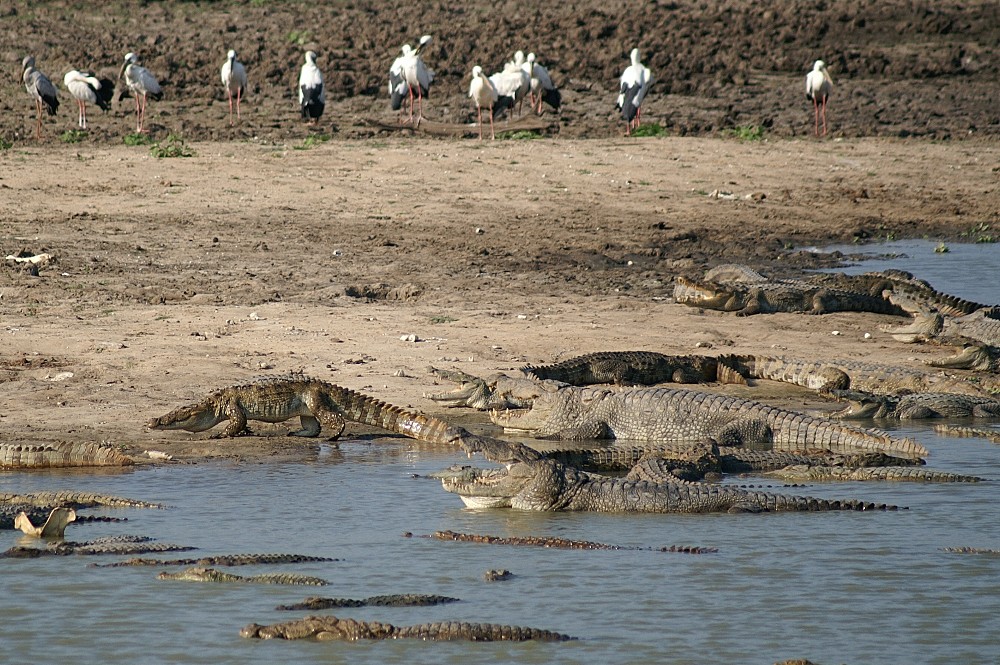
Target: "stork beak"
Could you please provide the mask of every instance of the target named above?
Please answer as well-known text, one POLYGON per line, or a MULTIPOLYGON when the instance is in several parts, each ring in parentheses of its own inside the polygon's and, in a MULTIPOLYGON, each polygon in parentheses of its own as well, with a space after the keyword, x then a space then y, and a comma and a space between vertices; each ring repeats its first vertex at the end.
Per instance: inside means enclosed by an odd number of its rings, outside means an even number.
POLYGON ((124 72, 127 67, 130 63, 127 61, 125 61, 122 66, 119 73, 118 80, 120 80, 123 78, 124 72))
POLYGON ((824 76, 826 80, 832 84, 833 84, 832 78, 829 74, 825 66, 822 70, 824 76))

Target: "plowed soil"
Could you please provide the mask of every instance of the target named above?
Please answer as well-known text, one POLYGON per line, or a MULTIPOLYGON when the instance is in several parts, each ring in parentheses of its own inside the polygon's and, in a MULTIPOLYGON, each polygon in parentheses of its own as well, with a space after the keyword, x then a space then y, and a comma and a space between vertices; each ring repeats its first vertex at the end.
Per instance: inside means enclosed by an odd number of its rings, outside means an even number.
MULTIPOLYGON (((879 330, 901 318, 870 314, 734 316, 672 304, 673 276, 736 260, 778 277, 837 263, 843 257, 811 250, 830 244, 925 236, 950 241, 992 239, 1000 226, 1000 111, 995 103, 1000 12, 997 3, 865 2, 785 3, 762 10, 749 3, 590 3, 434 3, 161 2, 157 3, 0 3, 0 51, 11 73, 0 85, 0 200, 0 253, 50 254, 36 275, 10 259, 0 267, 0 440, 33 443, 58 440, 108 441, 138 455, 153 448, 183 457, 300 455, 308 444, 276 435, 220 443, 183 432, 144 432, 144 421, 216 388, 257 376, 300 370, 394 402, 442 413, 424 394, 438 390, 426 366, 456 367, 478 375, 600 350, 642 349, 679 353, 728 351, 871 359, 917 367, 948 350, 900 344, 879 330), (35 140, 33 103, 17 80, 25 53, 59 85, 66 69, 87 67, 115 78, 124 52, 132 50, 161 79, 166 98, 149 104, 149 141, 182 147, 189 157, 157 158, 150 145, 124 145, 135 124, 127 98, 105 115, 94 109, 87 134, 63 134, 76 127, 76 107, 68 95, 35 140), (495 71, 518 49, 536 52, 563 90, 564 110, 510 124, 542 128, 539 140, 475 141, 466 86, 473 63, 495 71), (399 128, 384 91, 386 71, 404 41, 413 44, 425 32, 435 37, 424 58, 437 75, 420 129, 399 128), (618 77, 635 45, 657 79, 644 106, 643 123, 662 126, 660 137, 626 139, 613 107, 618 77), (315 128, 299 119, 294 88, 304 49, 317 49, 329 89, 327 112, 315 128), (835 84, 827 138, 812 137, 812 110, 803 94, 805 73, 818 56, 828 61, 835 84), (218 71, 227 48, 237 48, 252 80, 240 123, 230 128, 218 71), (735 134, 760 126, 764 139, 745 142, 735 134)), ((781 394, 783 405, 824 408, 813 395, 781 394)), ((446 417, 480 426, 483 417, 447 412, 446 417)), ((255 427, 262 434, 284 432, 282 425, 255 427)))

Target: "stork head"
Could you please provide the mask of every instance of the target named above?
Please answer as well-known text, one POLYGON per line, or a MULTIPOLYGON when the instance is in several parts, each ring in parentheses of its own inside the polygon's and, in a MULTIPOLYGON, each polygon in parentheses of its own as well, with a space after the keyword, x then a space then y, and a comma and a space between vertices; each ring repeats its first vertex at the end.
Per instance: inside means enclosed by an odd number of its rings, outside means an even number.
POLYGON ((407 57, 413 54, 413 50, 411 46, 409 44, 405 44, 401 47, 401 51, 403 55, 403 56, 407 56, 407 57))
POLYGON ((472 68, 472 78, 476 78, 480 76, 482 74, 483 70, 481 66, 477 65, 472 68))
POLYGON ((318 56, 315 52, 310 50, 306 52, 305 57, 305 62, 315 65, 316 60, 318 56))
POLYGON ((529 63, 534 63, 536 59, 536 57, 534 53, 533 52, 529 52, 525 60, 529 63))
POLYGON ((426 45, 428 43, 432 40, 432 36, 430 35, 424 35, 420 38, 419 43, 419 45, 422 46, 426 45))
POLYGON ((813 70, 816 71, 821 71, 825 69, 825 62, 822 60, 816 60, 813 66, 813 70))
POLYGON ((230 49, 227 54, 227 58, 231 61, 236 59, 237 55, 236 51, 232 49, 230 49))
POLYGON ((630 54, 631 63, 634 65, 638 65, 640 61, 640 54, 638 48, 633 48, 630 54))
POLYGON ((118 79, 119 78, 120 80, 123 76, 128 66, 137 62, 137 56, 132 52, 130 52, 125 55, 123 64, 120 70, 118 79))
POLYGON ((22 63, 22 73, 30 68, 34 68, 35 62, 34 57, 29 55, 23 58, 22 63))

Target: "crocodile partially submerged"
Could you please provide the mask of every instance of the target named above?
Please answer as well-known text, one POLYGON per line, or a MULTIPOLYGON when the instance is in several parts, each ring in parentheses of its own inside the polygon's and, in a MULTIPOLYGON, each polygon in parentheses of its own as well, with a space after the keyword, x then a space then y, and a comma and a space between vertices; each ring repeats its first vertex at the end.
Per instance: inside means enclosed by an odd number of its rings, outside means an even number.
POLYGON ((240 633, 242 637, 265 639, 296 639, 313 638, 319 640, 355 640, 411 639, 443 641, 463 640, 481 642, 504 641, 564 641, 576 639, 567 635, 535 628, 494 624, 451 622, 432 623, 409 626, 397 626, 387 623, 363 621, 332 616, 310 616, 299 620, 269 625, 251 624, 243 628, 240 633))
POLYGON ((97 507, 163 509, 164 505, 119 496, 69 490, 45 491, 26 493, 0 492, 0 505, 5 504, 27 505, 48 508, 60 506, 69 506, 77 509, 97 507))
POLYGON ((696 554, 717 553, 718 548, 708 547, 678 545, 650 548, 615 545, 590 541, 582 541, 549 536, 496 536, 490 535, 457 533, 449 530, 434 532, 430 537, 438 540, 496 545, 506 545, 536 547, 542 547, 548 549, 557 549, 617 551, 628 550, 651 550, 661 552, 696 554))
POLYGON ((19 444, 2 442, 0 446, 0 467, 8 467, 24 469, 102 466, 127 466, 135 464, 133 459, 115 448, 107 445, 85 442, 60 442, 40 444, 19 444))
POLYGON ((387 595, 372 596, 362 599, 320 597, 309 597, 299 603, 278 606, 274 609, 281 611, 290 611, 307 610, 312 611, 336 608, 373 606, 386 607, 416 607, 433 606, 461 601, 460 599, 441 595, 417 594, 391 594, 387 595))
POLYGON ((848 406, 829 415, 834 418, 904 420, 936 418, 1000 418, 1000 399, 950 393, 915 393, 898 396, 890 395, 876 395, 854 390, 836 390, 831 393, 839 399, 850 402, 848 406))
POLYGON ((92 555, 134 555, 155 552, 165 552, 188 551, 195 547, 155 542, 150 537, 129 535, 119 535, 100 538, 85 542, 62 541, 48 544, 46 548, 27 547, 16 545, 0 554, 0 558, 34 558, 44 556, 92 555))
POLYGON ((426 442, 454 445, 467 432, 434 417, 392 405, 364 394, 323 381, 298 375, 275 377, 221 389, 198 402, 180 407, 162 416, 151 419, 146 426, 153 430, 185 430, 200 433, 228 420, 226 428, 211 438, 238 436, 247 432, 247 423, 251 420, 275 423, 299 416, 302 428, 288 433, 293 436, 316 437, 325 426, 330 436, 336 439, 343 431, 347 421, 370 425, 426 442))
POLYGON ((170 559, 133 558, 106 564, 91 564, 96 567, 129 567, 152 566, 201 566, 205 567, 218 566, 234 566, 288 564, 315 562, 332 562, 340 560, 334 558, 293 554, 253 554, 219 555, 192 558, 170 559))
POLYGON ((329 581, 316 577, 289 573, 264 574, 249 576, 242 576, 221 571, 208 567, 197 566, 178 572, 162 572, 157 575, 157 579, 199 582, 232 583, 327 586, 329 581))
POLYGON ((469 508, 510 508, 533 511, 581 511, 631 513, 707 513, 711 512, 750 513, 790 511, 895 510, 894 506, 851 500, 831 500, 746 490, 717 485, 679 481, 659 484, 593 475, 546 459, 530 462, 519 462, 500 469, 465 468, 442 477, 442 486, 447 491, 458 495, 469 508))
POLYGON ((927 449, 913 440, 894 437, 878 430, 853 427, 835 421, 813 417, 741 398, 691 390, 660 388, 613 389, 609 388, 583 388, 561 385, 539 389, 529 408, 491 412, 491 419, 506 430, 539 438, 572 439, 594 439, 609 438, 639 441, 683 441, 696 442, 710 439, 719 444, 788 452, 811 452, 823 450, 838 453, 881 452, 902 457, 927 457, 927 449))
POLYGON ((764 473, 763 475, 793 482, 826 481, 883 481, 906 482, 947 483, 974 483, 984 481, 981 477, 935 470, 917 466, 890 466, 850 468, 846 467, 811 465, 791 465, 786 467, 764 473))

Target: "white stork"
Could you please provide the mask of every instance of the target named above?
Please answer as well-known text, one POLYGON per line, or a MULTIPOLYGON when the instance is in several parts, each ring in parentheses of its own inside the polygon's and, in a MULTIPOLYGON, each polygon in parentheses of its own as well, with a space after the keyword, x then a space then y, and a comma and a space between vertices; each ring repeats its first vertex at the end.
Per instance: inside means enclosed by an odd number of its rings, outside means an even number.
POLYGON ((524 66, 530 75, 529 96, 529 102, 537 113, 541 115, 543 102, 549 104, 554 110, 558 111, 561 104, 561 95, 553 83, 547 69, 543 66, 537 63, 535 53, 529 53, 524 66))
POLYGON ((35 59, 31 56, 26 56, 22 62, 22 79, 27 91, 34 99, 36 107, 36 138, 40 139, 41 133, 43 106, 47 111, 49 115, 55 115, 59 105, 57 89, 45 75, 35 68, 35 59))
POLYGON ((481 66, 477 65, 472 68, 472 78, 468 94, 475 102, 477 107, 479 130, 479 139, 482 140, 482 111, 484 107, 488 109, 491 128, 491 139, 495 139, 493 120, 493 108, 498 99, 498 94, 490 80, 484 74, 481 66))
POLYGON ((806 76, 806 97, 812 101, 814 109, 815 129, 816 136, 820 136, 819 127, 821 115, 822 117, 823 136, 827 134, 826 110, 828 99, 832 90, 832 79, 827 71, 824 61, 816 60, 811 71, 806 76))
POLYGON ((78 108, 78 126, 82 129, 87 129, 86 104, 96 104, 104 111, 108 111, 114 94, 114 82, 108 79, 99 79, 91 73, 71 70, 64 75, 64 85, 77 102, 78 108))
MULTIPOLYGON (((162 100, 162 91, 158 82, 149 70, 139 65, 137 55, 130 52, 125 55, 124 62, 119 74, 119 81, 124 77, 127 87, 135 98, 137 119, 137 132, 144 132, 147 98, 151 98, 156 101, 162 100)), ((120 100, 124 95, 124 91, 119 96, 120 100)))
POLYGON ((508 122, 513 112, 514 106, 521 102, 530 89, 530 74, 524 69, 525 60, 523 52, 519 50, 515 55, 514 60, 506 63, 502 71, 492 74, 489 78, 497 92, 498 100, 494 107, 493 116, 497 115, 505 109, 509 107, 508 122))
POLYGON ((305 55, 305 62, 301 69, 299 80, 299 101, 303 119, 311 120, 312 124, 317 124, 319 119, 322 115, 325 107, 325 92, 322 74, 316 64, 317 54, 309 50, 305 55))
POLYGON ((237 59, 237 54, 235 50, 230 49, 227 54, 227 59, 221 69, 221 79, 228 95, 230 125, 233 126, 233 102, 234 90, 236 97, 236 112, 237 118, 241 118, 240 111, 240 102, 247 85, 247 76, 245 68, 237 59))
POLYGON ((626 122, 626 135, 630 135, 632 129, 636 128, 640 125, 641 105, 652 81, 651 71, 641 63, 638 49, 634 48, 630 53, 631 65, 624 70, 620 80, 620 93, 615 107, 621 110, 622 117, 626 122))
POLYGON ((417 99, 418 113, 416 127, 422 118, 422 99, 428 96, 430 87, 434 80, 434 72, 427 67, 420 54, 421 50, 433 39, 430 35, 425 35, 420 38, 417 48, 410 50, 407 44, 403 46, 403 55, 394 63, 394 67, 399 65, 406 88, 405 94, 409 96, 409 117, 408 122, 413 122, 413 102, 415 94, 417 99))

